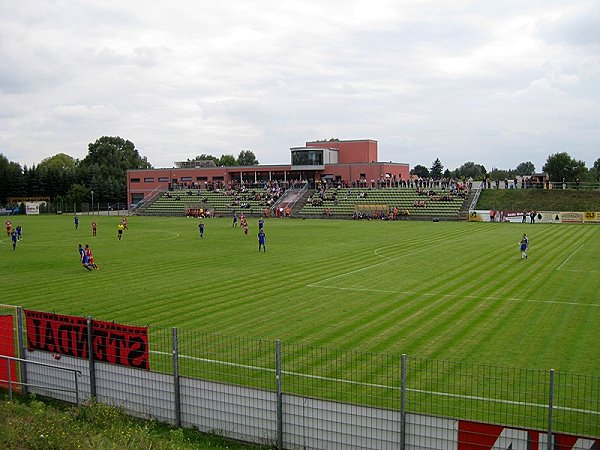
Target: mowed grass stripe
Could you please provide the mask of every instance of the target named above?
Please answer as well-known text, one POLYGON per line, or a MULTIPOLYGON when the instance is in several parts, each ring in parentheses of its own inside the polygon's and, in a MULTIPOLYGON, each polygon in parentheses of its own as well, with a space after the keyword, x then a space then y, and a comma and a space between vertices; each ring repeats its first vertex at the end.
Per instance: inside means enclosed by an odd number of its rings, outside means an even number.
MULTIPOLYGON (((398 309, 402 309, 402 304, 392 301, 387 303, 387 308, 378 308, 367 314, 363 313, 365 323, 359 328, 354 330, 352 339, 347 342, 352 346, 360 346, 359 343, 365 343, 370 348, 369 341, 373 340, 378 342, 382 342, 382 335, 386 335, 390 332, 381 330, 391 330, 404 327, 396 327, 393 325, 408 321, 413 321, 414 318, 404 318, 401 316, 406 316, 406 311, 400 314, 396 313, 398 309)), ((448 292, 437 295, 430 293, 428 288, 424 298, 421 293, 415 292, 414 295, 413 310, 417 311, 418 315, 426 316, 429 321, 436 321, 437 315, 431 314, 439 309, 446 316, 449 304, 446 296, 448 292), (436 298, 440 299, 437 301, 433 300, 436 298), (423 297, 420 301, 417 299, 423 297)), ((438 271, 434 270, 435 265, 427 264, 428 270, 435 272, 440 286, 446 285, 446 279, 439 273, 444 269, 440 266, 438 271)), ((465 245, 462 243, 456 243, 454 237, 445 235, 444 240, 452 242, 457 246, 465 245)), ((406 299, 401 303, 408 303, 411 299, 404 293, 399 292, 398 295, 402 295, 406 299)), ((406 333, 406 330, 399 333, 392 333, 392 339, 406 333)), ((411 264, 404 262, 405 268, 411 267, 411 264)), ((465 305, 465 309, 473 306, 465 305)), ((325 338, 329 339, 333 336, 326 336, 325 338)), ((451 298, 452 303, 457 299, 451 298)), ((464 272, 461 268, 457 272, 464 272)), ((456 311, 455 314, 460 314, 460 311, 456 311)), ((352 327, 351 323, 348 327, 352 327)), ((450 327, 451 322, 448 322, 450 327)))
MULTIPOLYGON (((579 245, 594 242, 598 227, 583 226, 353 221, 267 220, 267 255, 258 255, 254 219, 249 236, 231 228, 230 218, 207 221, 205 240, 197 238, 197 220, 178 218, 130 218, 130 229, 119 243, 114 228, 119 218, 100 218, 100 235, 93 241, 89 235, 89 220, 82 218, 83 237, 73 231, 72 217, 25 218, 26 243, 11 255, 8 245, 0 244, 0 268, 12 279, 6 297, 29 308, 93 316, 102 319, 219 333, 351 349, 429 355, 460 360, 511 363, 502 350, 509 348, 517 335, 526 343, 515 356, 515 362, 543 367, 598 367, 598 351, 590 344, 599 334, 590 326, 600 315, 581 306, 561 319, 560 305, 530 302, 551 298, 581 304, 598 302, 597 297, 586 299, 599 285, 585 273, 554 270, 579 245), (554 365, 554 357, 544 344, 544 334, 528 328, 528 323, 549 330, 577 327, 577 332, 552 345, 576 346, 578 350, 569 352, 569 362, 561 366, 554 365), (77 265, 76 243, 90 241, 102 270, 88 274, 77 265), (517 242, 524 229, 532 237, 531 259, 520 266, 517 242), (574 288, 572 280, 586 280, 574 288)), ((588 261, 587 270, 598 270, 598 263, 575 253, 563 268, 576 268, 579 261, 588 261)))

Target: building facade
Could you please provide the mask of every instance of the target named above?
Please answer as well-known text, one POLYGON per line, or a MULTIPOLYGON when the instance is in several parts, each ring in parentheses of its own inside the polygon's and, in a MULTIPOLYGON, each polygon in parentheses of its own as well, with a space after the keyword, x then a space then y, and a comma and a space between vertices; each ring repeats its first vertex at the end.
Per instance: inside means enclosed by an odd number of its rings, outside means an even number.
POLYGON ((339 183, 344 186, 361 185, 375 185, 382 182, 391 183, 409 178, 409 165, 405 163, 378 162, 377 140, 331 140, 306 142, 305 147, 294 147, 290 149, 291 165, 270 165, 215 167, 194 167, 130 170, 127 174, 127 195, 130 204, 135 204, 156 194, 176 187, 201 189, 231 185, 265 183, 274 181, 288 183, 298 181, 339 183))

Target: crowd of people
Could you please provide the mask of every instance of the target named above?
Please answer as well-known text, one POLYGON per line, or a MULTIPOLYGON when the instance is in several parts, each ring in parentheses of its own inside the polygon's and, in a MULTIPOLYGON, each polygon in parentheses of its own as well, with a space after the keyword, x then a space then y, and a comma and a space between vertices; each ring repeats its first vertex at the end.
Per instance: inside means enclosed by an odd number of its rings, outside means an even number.
MULTIPOLYGON (((349 188, 329 187, 329 185, 323 183, 318 190, 314 192, 307 202, 310 205, 314 207, 323 207, 323 215, 326 217, 333 216, 335 211, 335 207, 339 205, 341 199, 346 202, 356 197, 357 200, 363 200, 371 198, 370 193, 375 192, 368 188, 357 192, 353 191, 349 188)), ((452 202, 457 198, 464 199, 469 190, 469 185, 465 183, 445 183, 443 189, 437 192, 424 181, 419 184, 417 179, 417 186, 413 192, 418 196, 427 197, 423 199, 416 199, 412 201, 411 207, 416 208, 427 208, 429 202, 452 202)), ((355 212, 352 217, 354 219, 374 218, 372 212, 366 214, 362 212, 355 212)), ((389 219, 396 218, 398 214, 394 214, 390 211, 385 211, 383 215, 385 219, 389 219)), ((410 214, 406 208, 407 205, 403 205, 402 211, 406 212, 405 216, 410 214)))

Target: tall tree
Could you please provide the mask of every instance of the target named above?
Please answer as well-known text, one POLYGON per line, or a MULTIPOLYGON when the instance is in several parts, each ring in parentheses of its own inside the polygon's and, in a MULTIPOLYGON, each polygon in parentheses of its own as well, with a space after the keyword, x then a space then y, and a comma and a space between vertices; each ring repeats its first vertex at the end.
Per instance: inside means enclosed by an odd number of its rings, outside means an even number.
POLYGON ((587 170, 583 161, 573 159, 567 152, 559 152, 549 156, 545 164, 542 169, 545 172, 549 175, 550 181, 561 181, 564 179, 568 182, 572 182, 584 174, 587 170))
POLYGON ((220 159, 219 160, 219 165, 222 166, 237 166, 237 161, 235 157, 233 155, 229 154, 230 155, 221 155, 220 159))
POLYGON ((594 160, 594 165, 590 170, 590 172, 595 181, 600 181, 600 158, 598 158, 595 162, 594 160))
POLYGON ((516 166, 515 173, 522 176, 525 175, 530 175, 534 173, 535 171, 535 167, 533 163, 529 161, 527 162, 523 162, 516 166))
POLYGON ((254 153, 250 150, 242 150, 239 154, 237 161, 238 166, 245 166, 258 165, 259 163, 254 153))
POLYGON ((490 172, 487 173, 487 176, 492 180, 503 180, 509 178, 513 179, 512 178, 512 176, 511 172, 504 169, 493 168, 490 172))
POLYGON ((7 205, 7 198, 13 196, 20 196, 25 194, 22 192, 23 184, 23 171, 20 165, 17 163, 9 161, 3 154, 0 154, 0 205, 7 205))
POLYGON ((444 167, 439 159, 440 158, 436 158, 430 170, 430 174, 432 178, 438 180, 442 178, 443 171, 444 167))
POLYGON ((455 170, 456 177, 468 178, 471 177, 474 179, 483 179, 487 172, 484 166, 473 162, 466 162, 455 170))
POLYGON ((42 195, 49 196, 53 199, 59 196, 66 196, 73 184, 79 181, 79 174, 78 170, 79 162, 70 156, 63 153, 60 153, 43 160, 38 164, 37 168, 40 180, 42 195))
POLYGON ((126 171, 134 169, 147 169, 152 168, 145 157, 140 156, 133 143, 120 137, 111 137, 105 136, 88 145, 88 155, 79 163, 83 182, 94 190, 100 200, 112 202, 125 202, 126 171), (100 179, 111 185, 117 184, 124 187, 116 193, 111 189, 105 189, 100 186, 100 179), (107 197, 105 190, 109 192, 107 197))
POLYGON ((429 177, 429 169, 426 167, 422 165, 415 165, 411 171, 410 170, 411 175, 415 175, 422 178, 426 178, 429 177))
POLYGON ((51 170, 76 170, 78 163, 78 161, 72 157, 63 153, 59 153, 55 155, 44 159, 37 165, 38 169, 51 170))

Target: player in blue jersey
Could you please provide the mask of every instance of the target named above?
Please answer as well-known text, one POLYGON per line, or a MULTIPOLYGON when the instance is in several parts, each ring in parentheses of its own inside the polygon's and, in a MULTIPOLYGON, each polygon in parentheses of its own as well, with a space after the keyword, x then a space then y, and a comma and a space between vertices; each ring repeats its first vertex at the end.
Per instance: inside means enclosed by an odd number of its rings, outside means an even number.
POLYGON ((263 252, 266 252, 266 237, 264 232, 265 231, 261 229, 258 233, 258 249, 260 253, 261 248, 262 246, 263 252))
POLYGON ((77 231, 79 224, 79 217, 76 215, 75 214, 74 221, 75 228, 77 231))
POLYGON ((13 249, 14 250, 16 250, 17 240, 17 234, 15 230, 14 229, 11 233, 11 238, 13 249))
POLYGON ((527 256, 527 252, 529 245, 529 240, 526 234, 524 233, 523 232, 523 236, 520 242, 521 259, 527 259, 528 255, 527 256))
POLYGON ((203 238, 204 230, 204 226, 203 222, 200 222, 198 225, 199 232, 200 238, 203 238))
POLYGON ((89 257, 84 253, 81 261, 82 265, 82 267, 90 271, 94 268, 93 264, 89 262, 89 257))

